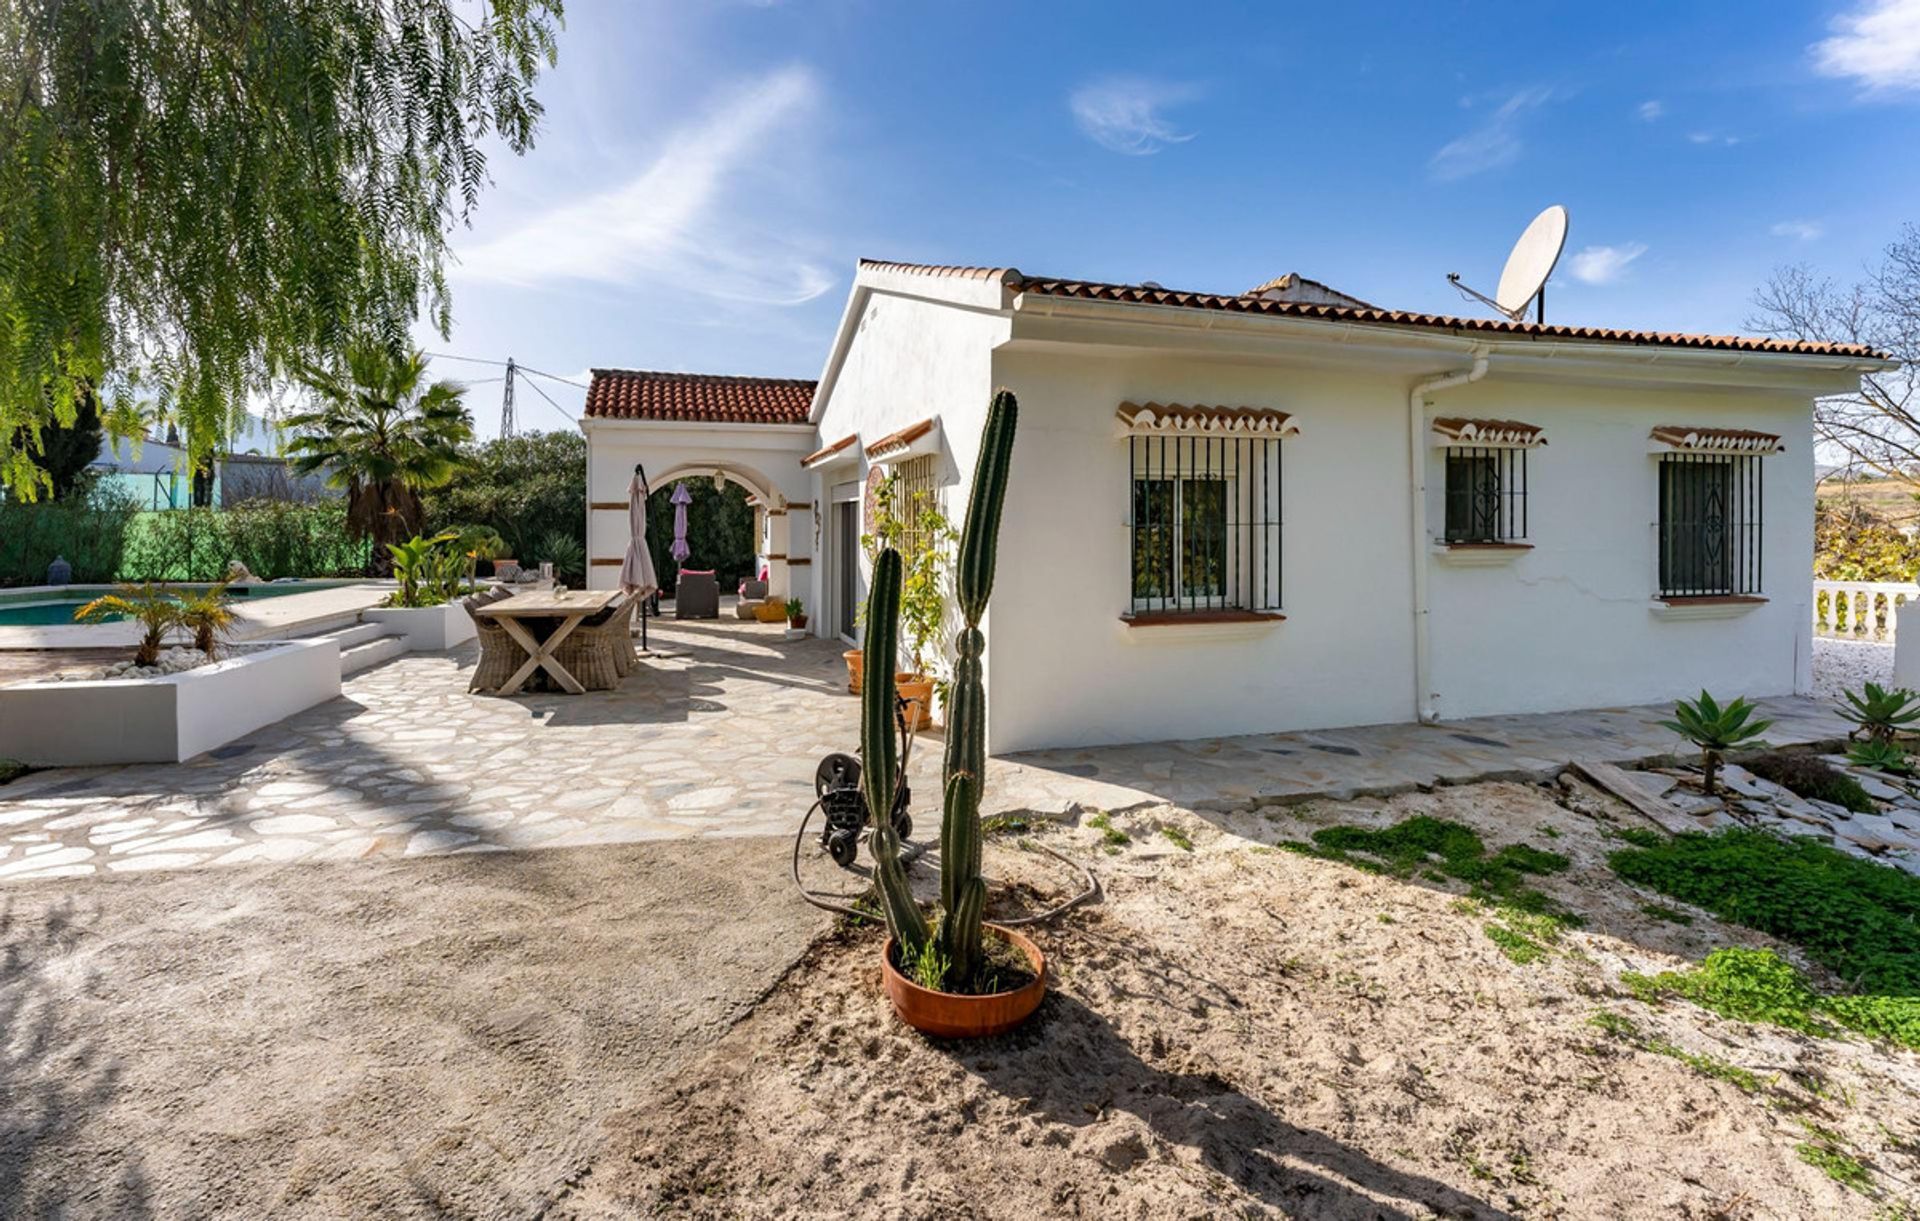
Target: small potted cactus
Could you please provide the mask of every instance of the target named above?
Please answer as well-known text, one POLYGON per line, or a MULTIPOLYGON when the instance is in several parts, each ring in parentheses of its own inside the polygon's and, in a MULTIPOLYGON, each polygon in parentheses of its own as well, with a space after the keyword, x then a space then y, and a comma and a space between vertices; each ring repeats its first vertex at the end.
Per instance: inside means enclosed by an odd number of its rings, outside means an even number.
POLYGON ((797 631, 804 631, 808 623, 803 601, 798 598, 787 598, 784 604, 785 615, 790 628, 797 631))
MULTIPOLYGON (((913 898, 900 858, 900 837, 889 819, 875 819, 867 840, 890 937, 882 950, 883 985, 898 1014, 913 1027, 936 1037, 978 1037, 1010 1031, 1031 1016, 1045 994, 1046 959, 1033 942, 1015 930, 985 923, 980 806, 986 769, 982 618, 990 595, 1017 416, 1015 395, 998 391, 989 409, 960 545, 954 585, 963 626, 956 639, 957 662, 949 693, 941 839, 941 916, 932 926, 913 898)), ((899 639, 903 565, 899 553, 888 547, 877 556, 866 618, 866 680, 861 714, 862 780, 869 810, 891 810, 899 773, 894 665, 899 639)))

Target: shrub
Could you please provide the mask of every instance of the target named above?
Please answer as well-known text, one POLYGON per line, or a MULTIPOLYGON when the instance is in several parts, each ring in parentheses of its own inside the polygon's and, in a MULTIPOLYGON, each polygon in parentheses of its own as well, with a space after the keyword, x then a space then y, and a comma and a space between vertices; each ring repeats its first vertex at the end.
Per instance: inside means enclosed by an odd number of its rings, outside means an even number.
POLYGON ((1755 775, 1779 785, 1802 797, 1830 802, 1857 813, 1872 813, 1877 806, 1856 781, 1815 755, 1800 753, 1774 753, 1745 762, 1746 769, 1755 775))
POLYGON ((1714 794, 1716 774, 1725 753, 1740 746, 1753 743, 1773 723, 1768 720, 1750 720, 1756 707, 1744 698, 1737 698, 1722 707, 1707 691, 1703 690, 1697 700, 1681 700, 1675 706, 1675 720, 1659 722, 1663 726, 1686 738, 1701 750, 1705 792, 1714 794))
POLYGON ((1873 741, 1892 742, 1899 733, 1909 730, 1920 721, 1920 696, 1904 688, 1886 689, 1875 683, 1867 682, 1861 693, 1844 691, 1836 709, 1843 718, 1855 724, 1857 733, 1863 733, 1873 741))
POLYGON ((48 567, 56 557, 64 557, 72 567, 75 583, 109 583, 121 575, 121 558, 129 528, 141 514, 137 500, 123 488, 106 481, 91 486, 86 495, 27 503, 0 497, 0 585, 38 585, 45 582, 48 567))
POLYGON ((230 561, 240 560, 258 577, 269 580, 285 577, 338 577, 362 575, 367 571, 370 544, 347 536, 345 503, 336 499, 305 504, 259 501, 224 509, 178 509, 139 513, 130 522, 117 576, 126 581, 215 581, 225 577, 230 561))

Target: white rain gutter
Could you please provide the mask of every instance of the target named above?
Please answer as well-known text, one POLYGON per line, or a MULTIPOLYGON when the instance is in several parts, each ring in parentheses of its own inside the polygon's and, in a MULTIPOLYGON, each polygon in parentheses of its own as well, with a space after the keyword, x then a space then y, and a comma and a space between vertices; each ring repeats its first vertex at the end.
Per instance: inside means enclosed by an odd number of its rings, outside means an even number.
POLYGON ((1482 380, 1489 369, 1488 345, 1481 344, 1472 349, 1473 363, 1469 369, 1443 374, 1418 383, 1410 390, 1408 406, 1408 433, 1411 482, 1413 490, 1410 518, 1410 546, 1413 582, 1413 601, 1415 712, 1418 722, 1431 724, 1439 719, 1432 702, 1437 694, 1431 690, 1431 652, 1429 590, 1429 540, 1427 482, 1426 408, 1428 395, 1482 380))

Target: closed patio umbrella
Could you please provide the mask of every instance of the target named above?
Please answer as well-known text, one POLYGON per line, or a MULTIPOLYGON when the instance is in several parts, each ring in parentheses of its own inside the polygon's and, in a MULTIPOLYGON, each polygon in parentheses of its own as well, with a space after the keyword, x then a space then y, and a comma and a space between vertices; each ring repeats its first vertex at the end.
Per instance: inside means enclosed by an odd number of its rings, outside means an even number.
POLYGON ((674 538, 670 548, 670 553, 676 562, 684 564, 691 554, 691 548, 687 541, 688 522, 687 517, 687 507, 691 502, 691 494, 684 482, 676 484, 670 498, 674 508, 674 538))
POLYGON ((649 493, 643 469, 637 465, 629 489, 630 541, 622 564, 619 581, 623 592, 641 599, 642 650, 647 649, 646 603, 659 588, 647 538, 647 508, 649 493))

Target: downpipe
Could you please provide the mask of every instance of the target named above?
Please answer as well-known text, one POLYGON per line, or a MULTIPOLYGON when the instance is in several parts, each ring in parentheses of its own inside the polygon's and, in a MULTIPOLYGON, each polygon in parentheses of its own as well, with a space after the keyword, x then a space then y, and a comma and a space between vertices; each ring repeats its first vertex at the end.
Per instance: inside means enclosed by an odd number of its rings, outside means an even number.
POLYGON ((1414 707, 1417 722, 1430 725, 1440 718, 1434 703, 1438 694, 1432 690, 1429 588, 1430 550, 1428 512, 1426 421, 1427 397, 1432 394, 1483 380, 1489 368, 1489 348, 1478 344, 1473 350, 1473 363, 1469 368, 1420 381, 1410 390, 1408 404, 1408 437, 1411 486, 1413 490, 1410 518, 1410 550, 1413 584, 1414 707))

